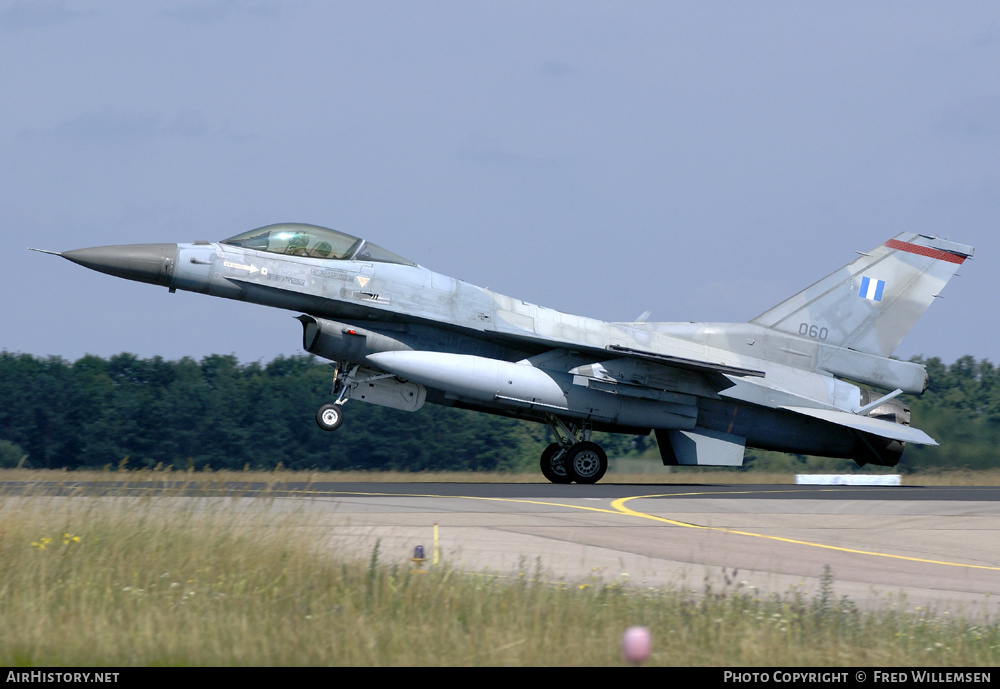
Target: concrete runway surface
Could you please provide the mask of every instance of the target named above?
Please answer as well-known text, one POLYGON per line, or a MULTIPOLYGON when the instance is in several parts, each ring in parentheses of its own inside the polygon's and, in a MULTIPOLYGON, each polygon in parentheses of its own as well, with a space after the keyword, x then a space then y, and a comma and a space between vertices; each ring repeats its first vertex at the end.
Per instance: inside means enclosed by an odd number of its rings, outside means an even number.
MULTIPOLYGON (((203 491, 169 499, 209 510, 272 511, 276 518, 291 511, 339 552, 368 558, 378 542, 381 562, 408 566, 415 546, 421 545, 432 558, 434 525, 438 525, 440 559, 450 567, 511 577, 540 575, 545 581, 622 583, 632 587, 677 587, 694 593, 735 591, 785 595, 800 591, 811 600, 827 566, 833 577, 835 597, 846 596, 861 607, 891 606, 906 610, 927 609, 943 614, 1000 613, 1000 487, 910 487, 643 485, 558 486, 545 484, 409 483, 316 483, 266 488, 252 484, 234 484, 208 498, 203 491)), ((88 484, 73 494, 128 494, 136 485, 88 484)), ((164 492, 175 497, 186 493, 173 486, 164 492)))
POLYGON ((574 582, 596 579, 639 587, 680 587, 696 592, 734 590, 784 594, 799 588, 811 598, 827 565, 831 569, 836 597, 846 595, 860 606, 895 605, 910 609, 931 607, 938 612, 998 612, 1000 604, 1000 489, 799 487, 789 486, 589 486, 527 487, 466 484, 397 486, 411 494, 384 495, 386 488, 373 483, 356 492, 316 497, 332 509, 330 525, 352 550, 370 552, 376 538, 386 558, 407 558, 418 543, 430 554, 434 522, 438 524, 441 557, 453 566, 514 576, 533 576, 538 568, 547 580, 574 582))

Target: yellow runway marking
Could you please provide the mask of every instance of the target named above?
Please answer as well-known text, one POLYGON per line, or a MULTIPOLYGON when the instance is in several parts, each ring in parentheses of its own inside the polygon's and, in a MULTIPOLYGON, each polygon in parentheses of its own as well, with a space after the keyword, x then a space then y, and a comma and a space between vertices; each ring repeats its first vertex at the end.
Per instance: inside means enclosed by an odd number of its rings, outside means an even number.
MULTIPOLYGON (((615 500, 611 503, 615 510, 623 514, 686 528, 699 529, 759 538, 792 544, 856 554, 916 562, 966 568, 1000 571, 1000 567, 943 561, 855 549, 807 541, 719 527, 714 527, 683 522, 636 511, 625 506, 626 502, 637 499, 651 498, 674 497, 678 494, 661 494, 657 495, 635 496, 615 500)), ((740 491, 748 494, 754 491, 740 491)), ((693 495, 689 493, 683 495, 693 495)))
POLYGON ((556 507, 597 512, 614 515, 626 514, 618 510, 535 500, 523 499, 456 495, 424 494, 384 493, 335 491, 303 491, 301 492, 319 496, 332 496, 339 495, 377 497, 406 497, 429 498, 449 498, 466 500, 508 502, 556 507))
MULTIPOLYGON (((994 571, 1000 571, 1000 567, 952 562, 855 549, 808 541, 720 527, 714 527, 689 523, 636 511, 626 507, 625 503, 632 500, 671 497, 683 497, 703 495, 718 495, 716 491, 707 491, 700 493, 675 493, 634 496, 613 500, 610 509, 527 499, 450 495, 405 494, 395 493, 371 493, 332 491, 302 491, 306 493, 321 495, 349 495, 379 497, 426 497, 521 503, 581 510, 646 519, 678 527, 705 530, 758 538, 791 544, 855 554, 930 564, 994 571)), ((779 491, 728 491, 727 495, 756 493, 791 492, 787 490, 779 491)), ((816 493, 818 489, 804 489, 800 492, 816 493)), ((820 492, 831 489, 819 489, 820 492)))

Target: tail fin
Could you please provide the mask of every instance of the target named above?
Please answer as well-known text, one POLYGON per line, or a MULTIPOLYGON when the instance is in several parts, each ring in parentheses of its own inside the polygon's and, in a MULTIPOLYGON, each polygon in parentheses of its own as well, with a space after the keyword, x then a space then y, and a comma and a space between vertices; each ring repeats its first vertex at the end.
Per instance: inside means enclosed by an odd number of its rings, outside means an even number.
POLYGON ((973 247, 915 233, 902 233, 754 319, 750 322, 777 330, 815 338, 829 344, 885 357, 891 354, 962 263, 973 255, 973 247))

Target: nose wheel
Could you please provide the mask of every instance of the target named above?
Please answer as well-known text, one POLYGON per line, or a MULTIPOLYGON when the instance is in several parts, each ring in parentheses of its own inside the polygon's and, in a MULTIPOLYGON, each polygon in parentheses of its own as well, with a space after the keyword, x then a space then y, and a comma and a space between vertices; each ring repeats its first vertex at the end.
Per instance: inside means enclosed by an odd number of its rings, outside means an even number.
POLYGON ((326 431, 335 431, 343 424, 344 416, 342 406, 337 404, 325 404, 317 412, 316 417, 316 421, 320 428, 326 431))

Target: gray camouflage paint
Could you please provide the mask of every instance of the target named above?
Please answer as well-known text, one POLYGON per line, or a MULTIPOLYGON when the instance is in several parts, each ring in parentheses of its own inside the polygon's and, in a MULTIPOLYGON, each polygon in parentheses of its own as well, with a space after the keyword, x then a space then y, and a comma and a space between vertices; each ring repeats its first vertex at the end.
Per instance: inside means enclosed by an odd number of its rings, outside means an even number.
POLYGON ((611 323, 557 311, 498 294, 412 264, 277 254, 224 243, 130 245, 76 250, 59 254, 72 261, 119 277, 302 312, 304 347, 319 356, 359 367, 345 396, 412 412, 426 401, 551 423, 562 422, 599 430, 656 434, 665 464, 740 465, 745 446, 850 458, 862 463, 896 464, 904 442, 935 443, 925 433, 909 426, 909 409, 881 393, 868 391, 842 378, 885 390, 921 393, 927 384, 923 366, 887 358, 973 249, 934 237, 904 232, 746 323, 611 323))

